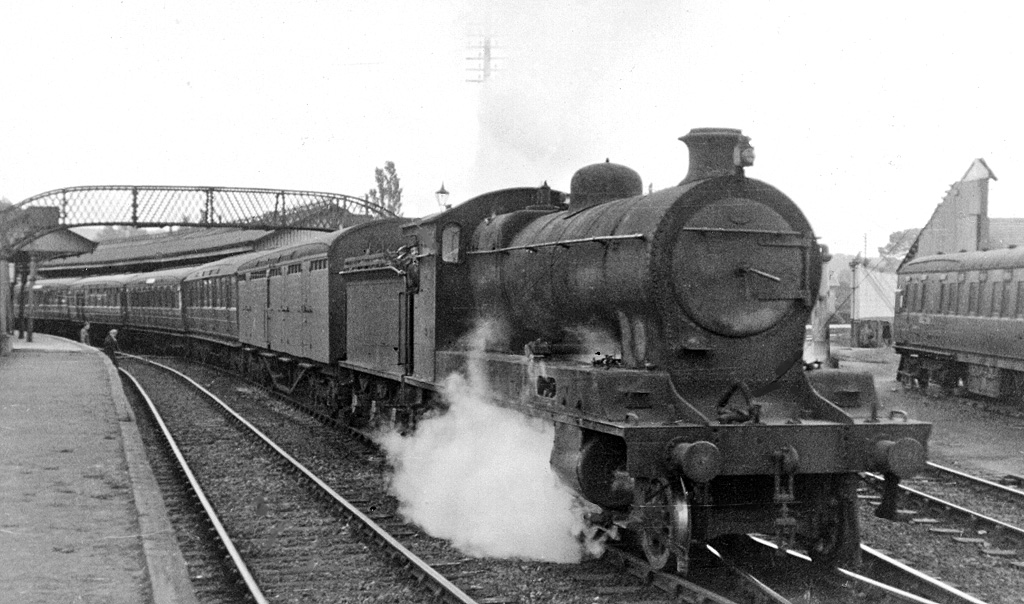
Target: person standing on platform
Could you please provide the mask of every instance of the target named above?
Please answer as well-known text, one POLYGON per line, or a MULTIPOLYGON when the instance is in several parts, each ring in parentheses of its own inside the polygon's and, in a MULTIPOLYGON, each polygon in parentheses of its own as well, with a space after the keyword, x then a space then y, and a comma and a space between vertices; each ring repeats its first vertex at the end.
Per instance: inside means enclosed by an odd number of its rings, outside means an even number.
POLYGON ((88 346, 91 346, 90 323, 86 322, 80 331, 80 342, 88 346))
POLYGON ((120 351, 118 342, 116 338, 118 331, 117 329, 110 330, 103 343, 104 352, 108 355, 115 367, 119 365, 115 354, 120 351))

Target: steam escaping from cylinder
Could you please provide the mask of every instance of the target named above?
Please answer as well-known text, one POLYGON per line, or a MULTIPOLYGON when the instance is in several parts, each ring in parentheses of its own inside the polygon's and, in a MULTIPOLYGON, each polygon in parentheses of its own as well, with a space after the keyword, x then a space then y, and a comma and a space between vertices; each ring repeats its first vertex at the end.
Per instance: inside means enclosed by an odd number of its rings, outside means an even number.
MULTIPOLYGON (((390 490, 400 501, 400 514, 433 536, 449 540, 460 552, 477 557, 517 558, 566 563, 580 562, 587 554, 600 555, 600 544, 583 536, 586 532, 584 506, 548 465, 555 435, 552 425, 488 403, 488 387, 482 364, 473 360, 466 375, 452 374, 443 381, 443 397, 449 407, 446 412, 421 421, 410 437, 391 432, 378 437, 394 469, 390 490)), ((494 328, 488 324, 473 331, 474 351, 481 351, 494 328)))

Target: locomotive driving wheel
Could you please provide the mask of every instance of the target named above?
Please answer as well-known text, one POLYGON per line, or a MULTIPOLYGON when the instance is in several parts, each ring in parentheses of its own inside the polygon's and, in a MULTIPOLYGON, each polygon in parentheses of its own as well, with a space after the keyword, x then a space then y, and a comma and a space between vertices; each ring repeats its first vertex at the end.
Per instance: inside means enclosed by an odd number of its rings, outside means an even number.
POLYGON ((639 533, 641 547, 648 562, 654 570, 663 570, 674 561, 677 573, 684 574, 688 571, 691 532, 689 504, 686 490, 681 480, 654 479, 638 481, 638 496, 637 510, 640 522, 639 533))

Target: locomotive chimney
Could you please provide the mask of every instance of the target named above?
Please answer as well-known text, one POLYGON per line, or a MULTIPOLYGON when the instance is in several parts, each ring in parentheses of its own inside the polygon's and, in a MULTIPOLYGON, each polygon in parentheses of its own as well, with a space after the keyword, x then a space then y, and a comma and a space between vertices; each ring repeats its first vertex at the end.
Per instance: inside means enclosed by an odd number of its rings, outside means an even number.
POLYGON ((749 144, 750 138, 743 135, 739 129, 717 128, 694 128, 686 135, 679 138, 689 147, 689 171, 680 185, 702 179, 727 176, 743 176, 743 167, 753 165, 754 155, 753 147, 749 144))

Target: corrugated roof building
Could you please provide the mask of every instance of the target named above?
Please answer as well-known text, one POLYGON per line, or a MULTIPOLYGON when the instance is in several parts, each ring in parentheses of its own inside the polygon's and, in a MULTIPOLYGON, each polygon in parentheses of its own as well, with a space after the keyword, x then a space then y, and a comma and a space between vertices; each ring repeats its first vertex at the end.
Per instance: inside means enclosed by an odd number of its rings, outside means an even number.
POLYGON ((197 265, 233 255, 273 248, 291 241, 298 241, 319 235, 321 231, 293 230, 284 231, 250 230, 226 228, 191 228, 175 232, 141 235, 120 239, 100 240, 94 252, 73 257, 54 260, 40 265, 39 272, 47 277, 56 277, 86 274, 97 275, 124 272, 145 272, 183 266, 197 265))

